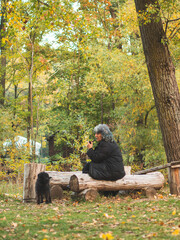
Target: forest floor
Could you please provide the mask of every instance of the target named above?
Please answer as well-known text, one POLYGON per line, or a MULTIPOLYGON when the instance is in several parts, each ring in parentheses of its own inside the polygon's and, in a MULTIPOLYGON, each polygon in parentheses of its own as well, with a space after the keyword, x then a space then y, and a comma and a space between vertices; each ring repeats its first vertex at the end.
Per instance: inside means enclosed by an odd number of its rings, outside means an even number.
POLYGON ((150 200, 146 198, 140 192, 132 193, 126 196, 106 197, 100 197, 94 202, 84 202, 86 201, 76 202, 72 201, 70 197, 70 193, 66 192, 62 200, 54 200, 52 204, 46 204, 36 205, 36 203, 22 203, 22 184, 13 184, 4 182, 0 182, 0 239, 27 240, 32 240, 36 239, 45 240, 65 240, 104 239, 108 240, 113 239, 117 240, 123 239, 127 240, 136 239, 179 239, 180 235, 180 197, 170 195, 168 187, 164 188, 158 192, 156 199, 150 200))

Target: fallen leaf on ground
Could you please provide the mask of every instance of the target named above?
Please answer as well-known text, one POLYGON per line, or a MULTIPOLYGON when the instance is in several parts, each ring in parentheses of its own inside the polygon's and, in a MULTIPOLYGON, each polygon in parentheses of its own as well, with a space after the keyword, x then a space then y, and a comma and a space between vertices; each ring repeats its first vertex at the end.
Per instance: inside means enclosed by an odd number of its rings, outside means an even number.
POLYGON ((109 233, 102 233, 100 234, 100 238, 107 240, 110 240, 115 238, 113 237, 111 232, 107 232, 109 233))
POLYGON ((180 233, 180 229, 176 229, 176 230, 173 231, 175 232, 172 232, 172 235, 179 235, 180 233))
POLYGON ((14 222, 12 222, 12 227, 15 228, 16 228, 18 224, 14 222))
POLYGON ((47 229, 43 229, 38 232, 48 233, 47 232, 49 231, 47 229))
POLYGON ((174 212, 173 210, 172 215, 175 215, 176 213, 176 209, 174 209, 174 212))
POLYGON ((114 215, 109 215, 106 213, 104 213, 104 216, 107 218, 114 218, 114 215))

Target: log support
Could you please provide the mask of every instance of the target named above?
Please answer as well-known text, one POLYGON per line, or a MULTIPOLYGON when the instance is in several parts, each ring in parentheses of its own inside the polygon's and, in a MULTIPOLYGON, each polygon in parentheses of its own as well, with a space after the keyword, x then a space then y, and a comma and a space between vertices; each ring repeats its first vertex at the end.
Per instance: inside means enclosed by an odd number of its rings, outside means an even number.
POLYGON ((46 167, 44 164, 30 163, 24 165, 24 175, 23 192, 23 202, 28 202, 35 201, 36 197, 35 189, 35 185, 37 177, 37 175, 41 172, 45 171, 46 167))
POLYGON ((145 194, 147 198, 152 199, 156 198, 157 196, 157 194, 155 188, 151 187, 146 187, 148 188, 143 189, 144 193, 145 194))
POLYGON ((168 168, 168 179, 170 188, 170 192, 171 194, 180 195, 180 164, 178 165, 173 165, 168 168))
POLYGON ((72 200, 77 200, 75 201, 80 200, 91 201, 95 201, 99 196, 99 194, 97 190, 95 189, 86 189, 80 192, 73 192, 71 196, 72 200))
POLYGON ((63 195, 63 188, 62 190, 61 186, 57 185, 50 185, 50 189, 51 199, 58 199, 58 200, 62 199, 63 195))

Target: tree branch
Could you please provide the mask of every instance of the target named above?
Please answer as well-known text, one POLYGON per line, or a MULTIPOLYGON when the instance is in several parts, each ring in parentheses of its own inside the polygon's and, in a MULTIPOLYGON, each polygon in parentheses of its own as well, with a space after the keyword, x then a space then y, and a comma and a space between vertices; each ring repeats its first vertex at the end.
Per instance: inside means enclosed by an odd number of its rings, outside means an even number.
POLYGON ((171 38, 172 39, 175 35, 179 29, 180 28, 177 28, 180 24, 179 22, 173 29, 170 34, 168 38, 170 39, 171 38), (173 36, 173 37, 170 36, 174 35, 173 36))
POLYGON ((28 88, 24 88, 26 89, 21 89, 17 95, 17 99, 19 97, 20 93, 21 93, 26 90, 28 90, 28 88))
POLYGON ((40 3, 48 7, 50 7, 50 5, 41 1, 42 0, 38 0, 38 3, 40 3))
POLYGON ((180 18, 176 18, 178 19, 173 19, 167 21, 170 22, 179 21, 180 19, 180 18))
POLYGON ((176 34, 180 29, 179 27, 177 30, 176 28, 176 30, 172 36, 171 39, 172 40, 176 34))
POLYGON ((155 105, 151 107, 150 110, 148 110, 145 116, 145 126, 147 126, 147 119, 149 114, 155 107, 155 105))
MULTIPOLYGON (((173 19, 169 20, 169 19, 166 20, 165 31, 165 36, 167 31, 168 25, 168 23, 176 21, 179 21, 180 19, 180 18, 176 18, 178 19, 173 19)), ((179 24, 173 29, 173 31, 172 32, 174 31, 179 24)), ((171 34, 172 34, 172 33, 171 33, 171 34)))

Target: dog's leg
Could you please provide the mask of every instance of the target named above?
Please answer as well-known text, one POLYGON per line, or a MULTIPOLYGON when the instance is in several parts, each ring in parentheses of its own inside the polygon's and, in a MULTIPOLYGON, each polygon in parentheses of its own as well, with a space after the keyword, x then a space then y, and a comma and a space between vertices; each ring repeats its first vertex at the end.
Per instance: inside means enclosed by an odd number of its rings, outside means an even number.
POLYGON ((51 199, 50 190, 49 191, 49 203, 52 203, 51 199))
POLYGON ((41 194, 41 199, 40 203, 43 203, 43 194, 41 194))
POLYGON ((49 203, 48 196, 49 195, 47 191, 45 194, 46 202, 47 205, 49 203))
POLYGON ((40 204, 40 194, 37 194, 37 204, 40 204))

